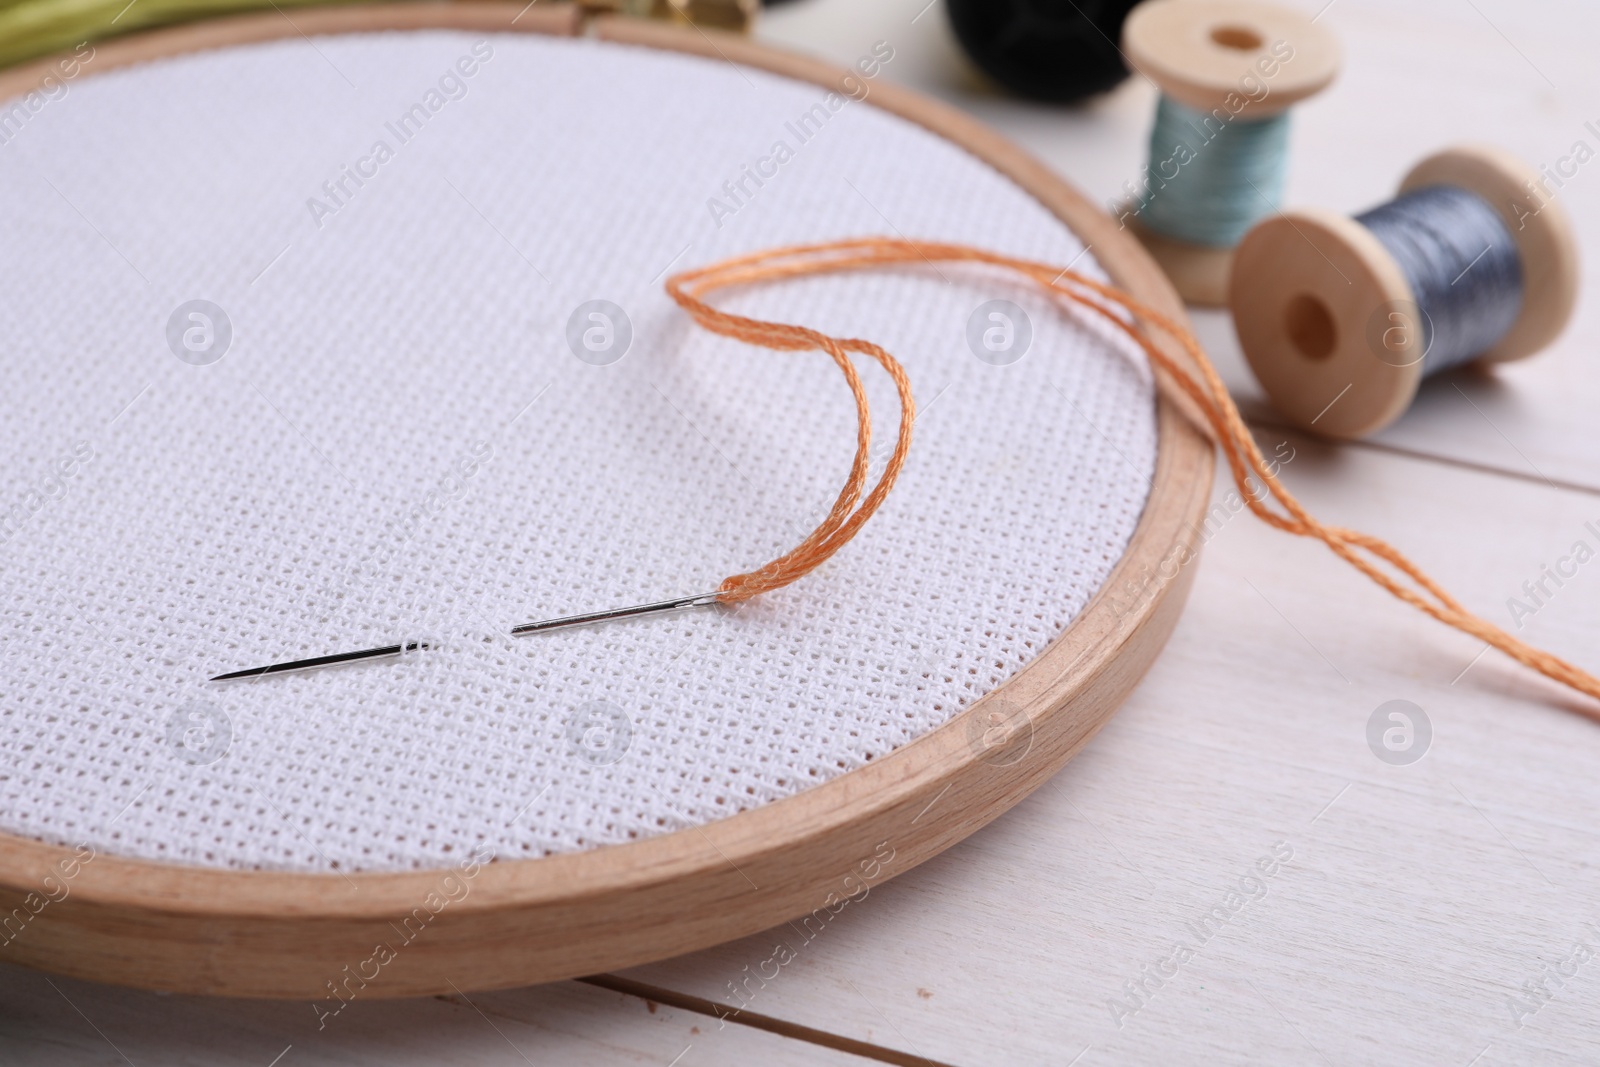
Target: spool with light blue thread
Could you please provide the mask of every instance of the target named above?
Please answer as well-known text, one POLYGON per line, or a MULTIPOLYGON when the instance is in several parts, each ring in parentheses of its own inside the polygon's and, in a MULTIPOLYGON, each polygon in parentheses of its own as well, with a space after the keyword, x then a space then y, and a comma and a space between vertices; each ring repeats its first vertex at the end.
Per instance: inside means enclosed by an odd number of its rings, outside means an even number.
POLYGON ((1215 119, 1163 95, 1159 101, 1150 140, 1151 159, 1162 151, 1191 160, 1168 182, 1157 171, 1149 175, 1138 203, 1137 219, 1144 227, 1167 237, 1209 247, 1233 248, 1256 222, 1272 212, 1281 202, 1286 172, 1289 118, 1286 112, 1261 121, 1237 120, 1208 132, 1215 119))
POLYGON ((1575 237, 1563 208, 1544 192, 1533 169, 1494 148, 1462 147, 1445 150, 1419 163, 1404 180, 1398 197, 1352 218, 1314 209, 1286 212, 1256 225, 1237 249, 1230 286, 1230 305, 1243 352, 1277 408, 1301 427, 1337 438, 1362 437, 1386 426, 1409 407, 1423 378, 1475 360, 1491 362, 1524 358, 1549 344, 1564 328, 1576 301, 1578 269, 1575 237))
POLYGON ((1287 168, 1291 106, 1329 85, 1339 68, 1339 47, 1329 31, 1296 11, 1255 0, 1149 0, 1134 10, 1124 27, 1123 46, 1131 64, 1161 89, 1143 173, 1125 184, 1126 200, 1117 212, 1166 271, 1181 295, 1192 304, 1224 304, 1233 248, 1253 225, 1280 207, 1287 168))

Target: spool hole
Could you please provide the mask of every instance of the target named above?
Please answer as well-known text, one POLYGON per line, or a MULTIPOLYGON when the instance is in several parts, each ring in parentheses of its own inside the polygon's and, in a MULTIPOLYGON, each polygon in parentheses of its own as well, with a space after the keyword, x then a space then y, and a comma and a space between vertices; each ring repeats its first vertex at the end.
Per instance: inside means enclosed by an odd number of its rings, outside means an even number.
POLYGON ((1303 357, 1316 361, 1324 360, 1332 354, 1337 344, 1337 328, 1332 313, 1321 299, 1309 293, 1301 293, 1292 298, 1285 307, 1285 329, 1292 344, 1303 357))
POLYGON ((1222 47, 1239 51, 1256 51, 1264 45, 1263 37, 1249 28, 1235 25, 1222 25, 1211 29, 1210 36, 1212 41, 1222 47))

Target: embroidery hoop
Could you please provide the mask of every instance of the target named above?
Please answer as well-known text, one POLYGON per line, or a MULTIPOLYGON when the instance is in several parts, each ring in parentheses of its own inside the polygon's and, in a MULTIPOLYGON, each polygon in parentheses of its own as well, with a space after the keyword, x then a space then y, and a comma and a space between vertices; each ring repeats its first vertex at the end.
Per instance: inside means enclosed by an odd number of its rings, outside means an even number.
MULTIPOLYGON (((875 761, 796 795, 719 821, 624 845, 483 866, 467 898, 436 915, 426 936, 398 956, 362 996, 391 997, 510 987, 637 965, 744 936, 811 912, 884 842, 893 842, 895 875, 934 856, 1003 813, 1065 764, 1106 722, 1154 659, 1177 621, 1194 569, 1183 565, 1129 607, 1112 602, 1107 590, 1129 587, 1197 552, 1193 534, 1209 501, 1212 446, 1170 401, 1158 399, 1159 450, 1154 477, 1138 529, 1108 582, 1065 632, 1015 676, 939 728, 875 761), (1002 741, 974 744, 998 728, 1002 741), (937 804, 943 817, 922 819, 937 804)), ((103 854, 77 871, 69 896, 41 910, 9 948, 16 961, 68 975, 166 991, 294 998, 325 997, 327 981, 392 934, 391 925, 436 889, 444 870, 338 875, 236 871, 178 866, 103 854)), ((278 14, 234 18, 155 32, 97 46, 97 71, 192 52, 311 34, 437 29, 572 35, 582 20, 574 8, 530 8, 511 26, 518 5, 420 3, 296 11, 293 25, 278 14)), ((1131 238, 1049 170, 971 118, 890 84, 881 84, 868 102, 932 131, 995 167, 1089 243, 1116 284, 1180 322, 1183 308, 1156 266, 1131 238)), ((846 72, 737 38, 606 16, 587 24, 600 39, 744 64, 830 89, 846 72)), ((0 834, 0 910, 17 908, 73 850, 0 834)), ((0 99, 25 92, 53 59, 0 74, 0 99)))

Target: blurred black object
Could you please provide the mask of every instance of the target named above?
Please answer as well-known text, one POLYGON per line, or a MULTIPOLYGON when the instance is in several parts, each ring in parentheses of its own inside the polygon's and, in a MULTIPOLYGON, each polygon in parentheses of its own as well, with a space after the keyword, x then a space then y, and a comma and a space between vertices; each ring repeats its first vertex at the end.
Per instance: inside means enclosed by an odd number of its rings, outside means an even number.
POLYGON ((949 19, 957 39, 980 69, 1003 88, 1023 96, 1047 102, 1070 103, 1110 90, 1130 73, 1117 46, 1125 18, 1139 0, 945 0, 949 19))

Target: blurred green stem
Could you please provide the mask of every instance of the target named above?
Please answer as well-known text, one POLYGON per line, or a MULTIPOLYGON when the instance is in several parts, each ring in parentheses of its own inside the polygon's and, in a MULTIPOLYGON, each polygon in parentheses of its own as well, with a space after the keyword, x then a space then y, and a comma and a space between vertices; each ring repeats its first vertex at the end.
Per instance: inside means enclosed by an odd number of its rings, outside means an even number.
POLYGON ((27 60, 69 50, 81 43, 174 23, 242 12, 329 4, 331 0, 130 0, 46 0, 0 0, 0 67, 14 65, 27 60))

